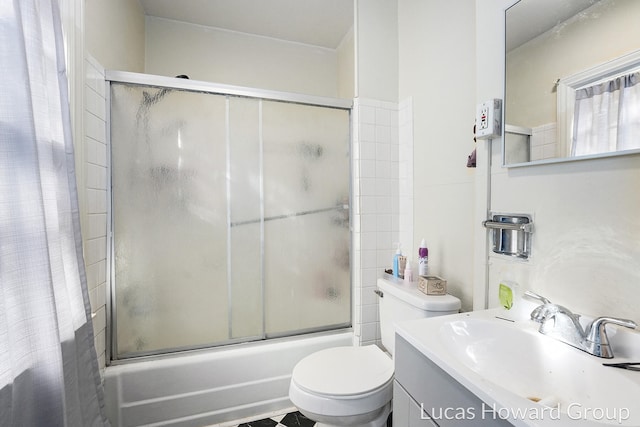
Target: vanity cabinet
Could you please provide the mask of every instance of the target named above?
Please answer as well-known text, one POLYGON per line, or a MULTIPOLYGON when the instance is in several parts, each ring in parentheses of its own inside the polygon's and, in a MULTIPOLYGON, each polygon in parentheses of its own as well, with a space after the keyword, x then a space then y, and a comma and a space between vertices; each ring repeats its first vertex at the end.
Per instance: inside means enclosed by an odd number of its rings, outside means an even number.
POLYGON ((498 417, 492 410, 491 406, 485 403, 430 360, 400 336, 396 334, 395 353, 395 368, 393 414, 393 426, 421 427, 478 426, 513 426, 509 422, 498 417))

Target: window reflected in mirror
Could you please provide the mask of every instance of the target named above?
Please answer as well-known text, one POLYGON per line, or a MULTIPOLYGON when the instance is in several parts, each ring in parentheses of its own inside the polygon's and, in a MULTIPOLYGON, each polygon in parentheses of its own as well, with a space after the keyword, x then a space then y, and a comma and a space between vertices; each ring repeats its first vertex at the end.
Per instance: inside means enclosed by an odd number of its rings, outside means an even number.
POLYGON ((633 137, 634 133, 638 136, 640 129, 640 72, 634 72, 579 89, 575 91, 575 104, 573 116, 573 133, 570 148, 570 156, 591 155, 612 152, 630 150, 640 148, 640 140, 633 137))

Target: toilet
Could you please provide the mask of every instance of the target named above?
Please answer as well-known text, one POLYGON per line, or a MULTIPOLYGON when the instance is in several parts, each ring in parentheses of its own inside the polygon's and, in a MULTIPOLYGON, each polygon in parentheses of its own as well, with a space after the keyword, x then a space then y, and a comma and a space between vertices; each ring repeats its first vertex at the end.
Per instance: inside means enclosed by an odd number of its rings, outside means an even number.
POLYGON ((294 367, 289 390, 289 398, 301 413, 317 423, 317 427, 354 426, 361 427, 385 427, 388 416, 391 411, 394 367, 393 360, 395 336, 395 323, 410 320, 457 313, 461 305, 460 300, 452 295, 428 296, 419 290, 416 283, 407 284, 399 280, 382 278, 377 281, 381 338, 382 344, 387 350, 389 355, 375 345, 356 347, 335 347, 316 352, 304 358, 294 367))

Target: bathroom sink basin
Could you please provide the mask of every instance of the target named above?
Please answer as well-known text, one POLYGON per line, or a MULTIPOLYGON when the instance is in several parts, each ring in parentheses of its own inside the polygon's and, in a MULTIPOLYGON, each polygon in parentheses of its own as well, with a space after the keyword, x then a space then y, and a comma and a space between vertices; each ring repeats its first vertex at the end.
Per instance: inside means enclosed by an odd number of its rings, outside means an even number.
MULTIPOLYGON (((603 360, 589 355, 539 333, 534 329, 518 328, 501 319, 491 320, 471 318, 448 322, 440 326, 440 337, 454 357, 487 380, 506 389, 515 394, 554 407, 559 404, 563 413, 573 404, 575 408, 631 408, 639 406, 640 387, 620 371, 602 365, 603 360)), ((639 421, 631 425, 640 425, 639 421)))
MULTIPOLYGON (((602 366, 602 362, 640 361, 640 335, 636 332, 619 346, 620 356, 615 359, 600 359, 537 332, 538 324, 531 321, 511 321, 500 318, 498 310, 486 310, 401 324, 397 332, 434 362, 489 405, 496 408, 500 415, 510 415, 512 424, 525 426, 538 425, 569 426, 605 425, 640 426, 640 373, 602 366)), ((611 336, 623 333, 614 331, 611 336)), ((616 347, 612 338, 614 352, 616 347)))

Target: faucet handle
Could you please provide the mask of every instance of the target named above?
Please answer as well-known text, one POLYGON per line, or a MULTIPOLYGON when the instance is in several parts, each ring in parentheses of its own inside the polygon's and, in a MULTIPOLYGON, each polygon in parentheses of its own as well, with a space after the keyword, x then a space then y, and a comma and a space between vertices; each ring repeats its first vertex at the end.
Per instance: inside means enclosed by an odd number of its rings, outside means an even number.
POLYGON ((527 298, 538 300, 543 305, 538 306, 532 311, 530 315, 531 319, 541 324, 545 319, 546 314, 547 310, 543 310, 544 306, 548 307, 552 305, 551 301, 544 297, 534 292, 527 290, 524 294, 527 298))
POLYGON ((528 290, 524 292, 524 296, 540 301, 543 304, 551 304, 551 301, 547 299, 547 298, 536 293, 528 290))
POLYGON ((598 317, 591 322, 587 328, 587 334, 586 339, 595 343, 599 336, 602 343, 603 338, 607 340, 605 325, 608 324, 613 324, 633 329, 637 328, 637 324, 632 320, 609 317, 598 317))
POLYGON ((600 349, 599 357, 608 358, 612 358, 613 354, 610 347, 605 326, 608 324, 613 324, 626 327, 634 330, 637 326, 636 322, 631 320, 609 317, 600 317, 595 319, 588 325, 585 340, 587 342, 592 346, 600 349))

